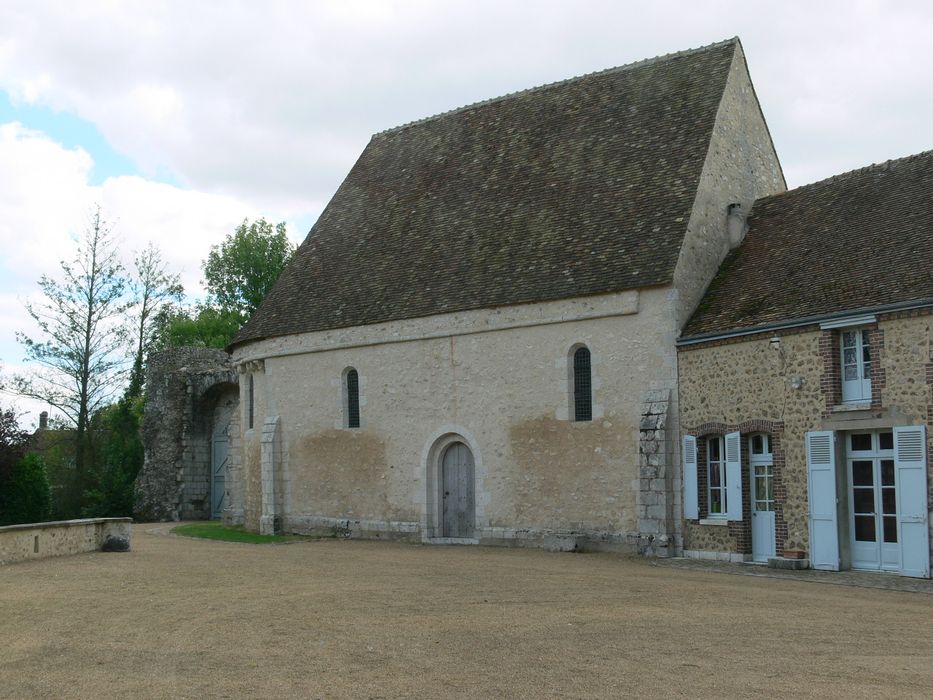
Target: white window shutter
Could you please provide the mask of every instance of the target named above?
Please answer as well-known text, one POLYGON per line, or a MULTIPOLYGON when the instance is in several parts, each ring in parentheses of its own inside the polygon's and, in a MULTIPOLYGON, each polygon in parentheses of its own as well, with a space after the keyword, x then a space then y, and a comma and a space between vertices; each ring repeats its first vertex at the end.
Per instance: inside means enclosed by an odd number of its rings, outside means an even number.
POLYGON ((894 427, 894 435, 898 528, 898 540, 901 552, 901 575, 929 579, 930 573, 927 486, 927 458, 925 425, 916 426, 894 427))
POLYGON ((683 437, 682 454, 683 465, 684 513, 684 519, 695 520, 699 518, 698 491, 697 464, 697 437, 687 435, 683 437))
POLYGON ((833 431, 816 431, 806 433, 806 443, 808 475, 809 523, 811 565, 814 569, 839 570, 839 541, 837 519, 835 440, 833 431))
POLYGON ((727 519, 731 521, 742 521, 742 481, 741 458, 741 436, 738 431, 725 435, 726 473, 727 499, 727 519))

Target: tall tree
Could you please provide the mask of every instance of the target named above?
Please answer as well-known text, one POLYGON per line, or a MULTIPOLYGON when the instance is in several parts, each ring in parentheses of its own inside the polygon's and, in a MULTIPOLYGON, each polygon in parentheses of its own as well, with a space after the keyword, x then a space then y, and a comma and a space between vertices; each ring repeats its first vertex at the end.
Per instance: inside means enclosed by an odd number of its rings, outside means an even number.
POLYGON ((236 313, 242 323, 255 310, 271 289, 294 252, 294 247, 288 238, 284 221, 274 225, 261 218, 251 224, 246 218, 219 246, 213 246, 202 267, 211 302, 223 311, 236 313))
POLYGON ((156 319, 163 310, 182 300, 184 291, 178 274, 169 274, 166 270, 166 265, 158 248, 151 241, 147 248, 137 254, 134 259, 134 273, 129 280, 129 286, 136 305, 136 314, 134 318, 135 352, 129 386, 125 395, 131 397, 138 396, 142 393, 143 379, 143 365, 145 356, 153 342, 157 329, 156 319))
POLYGON ((80 495, 85 485, 90 443, 89 434, 90 416, 108 401, 120 386, 126 337, 122 318, 131 305, 125 297, 126 283, 123 267, 118 260, 110 226, 103 220, 99 206, 91 215, 89 225, 80 239, 73 262, 61 262, 61 280, 42 275, 39 284, 45 298, 42 302, 25 304, 28 312, 37 324, 42 337, 35 339, 17 332, 17 339, 23 345, 28 360, 39 366, 31 375, 19 375, 13 381, 18 393, 43 401, 55 407, 74 425, 75 493, 80 495))

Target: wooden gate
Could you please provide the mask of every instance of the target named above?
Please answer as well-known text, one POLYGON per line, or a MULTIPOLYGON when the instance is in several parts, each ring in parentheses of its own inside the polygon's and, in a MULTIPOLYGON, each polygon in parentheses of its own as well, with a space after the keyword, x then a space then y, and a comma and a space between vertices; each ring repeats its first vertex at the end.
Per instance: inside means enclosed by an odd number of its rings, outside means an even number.
POLYGON ((221 518, 225 502, 225 480, 229 451, 229 440, 225 427, 224 430, 214 434, 212 442, 211 481, 210 485, 211 491, 211 519, 221 518))

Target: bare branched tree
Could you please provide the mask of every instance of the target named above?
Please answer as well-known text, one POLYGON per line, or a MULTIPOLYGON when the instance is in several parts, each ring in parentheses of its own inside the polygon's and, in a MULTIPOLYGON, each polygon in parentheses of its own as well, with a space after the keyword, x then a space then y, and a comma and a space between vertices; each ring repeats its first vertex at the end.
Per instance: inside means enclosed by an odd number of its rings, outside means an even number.
POLYGON ((126 342, 125 314, 132 304, 126 297, 124 269, 117 259, 116 246, 110 227, 102 218, 99 206, 91 215, 89 225, 80 240, 73 262, 61 261, 61 280, 42 275, 39 285, 45 297, 40 303, 26 303, 27 311, 37 323, 41 336, 35 339, 17 332, 17 339, 23 345, 28 360, 38 366, 32 374, 16 376, 12 382, 17 393, 46 402, 60 411, 75 428, 75 478, 79 493, 84 484, 89 455, 89 424, 91 415, 118 391, 124 376, 126 342))
POLYGON ((145 356, 152 345, 157 328, 154 322, 160 313, 174 303, 181 302, 184 294, 179 275, 166 273, 166 265, 160 250, 151 241, 147 248, 137 254, 134 259, 135 274, 128 280, 136 307, 136 313, 134 318, 135 354, 127 396, 137 396, 141 393, 143 385, 143 368, 145 356))

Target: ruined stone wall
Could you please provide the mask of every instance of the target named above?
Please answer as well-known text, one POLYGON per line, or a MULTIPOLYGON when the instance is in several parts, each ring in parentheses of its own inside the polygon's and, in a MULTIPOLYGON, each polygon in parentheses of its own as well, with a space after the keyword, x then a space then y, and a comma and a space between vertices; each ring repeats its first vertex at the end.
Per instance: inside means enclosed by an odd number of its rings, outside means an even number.
POLYGON ((210 484, 211 434, 213 426, 213 412, 220 394, 217 387, 230 387, 224 399, 229 405, 232 391, 235 395, 235 377, 225 351, 208 348, 174 348, 162 352, 150 354, 147 365, 146 398, 142 431, 145 454, 144 464, 136 480, 137 517, 144 520, 206 519, 210 517, 210 484))
MULTIPOLYGON (((809 551, 807 476, 805 433, 818 430, 868 430, 926 423, 929 431, 933 420, 933 316, 916 313, 880 315, 871 330, 874 364, 872 405, 864 410, 846 410, 836 404, 838 376, 832 371, 837 347, 831 342, 834 331, 811 326, 680 348, 679 357, 680 405, 683 432, 697 435, 720 434, 738 429, 744 435, 762 430, 778 435, 780 454, 775 453, 775 467, 781 474, 782 511, 785 529, 783 547, 787 552, 805 554, 809 551), (780 338, 779 350, 770 339, 780 338)), ((737 537, 737 526, 703 525, 696 521, 685 523, 684 544, 685 550, 746 554, 737 537)))

